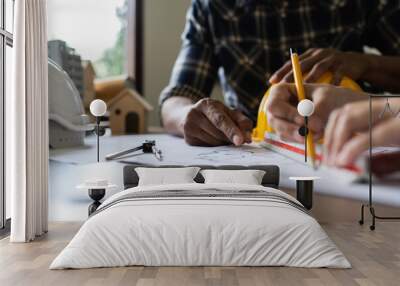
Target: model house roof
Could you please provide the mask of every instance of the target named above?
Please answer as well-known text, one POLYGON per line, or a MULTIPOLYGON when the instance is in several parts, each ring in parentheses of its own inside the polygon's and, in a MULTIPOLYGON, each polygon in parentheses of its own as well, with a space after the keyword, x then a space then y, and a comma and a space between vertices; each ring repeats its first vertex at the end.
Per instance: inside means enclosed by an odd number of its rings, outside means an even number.
POLYGON ((111 107, 123 98, 123 97, 130 96, 137 100, 147 111, 152 111, 153 109, 152 105, 149 103, 141 96, 134 90, 130 88, 124 88, 119 94, 108 101, 107 104, 110 108, 111 107))

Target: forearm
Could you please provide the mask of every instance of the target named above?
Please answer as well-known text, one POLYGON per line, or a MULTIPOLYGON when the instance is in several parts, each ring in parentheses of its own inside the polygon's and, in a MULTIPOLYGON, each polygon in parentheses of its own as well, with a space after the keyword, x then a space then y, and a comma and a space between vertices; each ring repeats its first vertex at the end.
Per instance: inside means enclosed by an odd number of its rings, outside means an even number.
POLYGON ((193 105, 193 101, 189 98, 181 96, 175 96, 167 99, 162 105, 161 112, 161 116, 163 124, 167 132, 176 135, 183 137, 183 123, 185 119, 188 112, 193 105))
POLYGON ((366 72, 362 75, 361 79, 366 81, 376 86, 379 86, 387 91, 394 92, 400 92, 400 57, 385 56, 371 55, 364 55, 365 60, 368 62, 369 67, 366 72))

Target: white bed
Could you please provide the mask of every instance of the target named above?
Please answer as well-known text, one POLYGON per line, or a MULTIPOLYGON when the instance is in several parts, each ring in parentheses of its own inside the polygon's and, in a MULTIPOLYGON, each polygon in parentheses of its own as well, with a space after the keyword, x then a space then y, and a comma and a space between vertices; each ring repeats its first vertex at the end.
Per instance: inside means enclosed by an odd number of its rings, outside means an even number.
POLYGON ((158 266, 277 266, 350 268, 350 264, 313 217, 309 215, 295 199, 276 189, 261 186, 230 184, 203 184, 193 183, 158 186, 142 186, 128 189, 111 197, 101 205, 98 211, 86 221, 74 238, 51 264, 50 269, 108 267, 135 265, 158 266))

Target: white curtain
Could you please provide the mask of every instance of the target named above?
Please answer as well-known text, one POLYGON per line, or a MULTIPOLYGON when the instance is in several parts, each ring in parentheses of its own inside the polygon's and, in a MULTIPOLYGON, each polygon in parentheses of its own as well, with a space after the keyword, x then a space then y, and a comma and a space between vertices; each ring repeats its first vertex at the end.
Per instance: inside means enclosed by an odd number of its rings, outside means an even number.
POLYGON ((6 98, 6 182, 6 186, 11 192, 11 231, 10 242, 28 242, 47 231, 48 225, 48 121, 48 85, 47 62, 47 25, 46 0, 16 0, 15 5, 14 39, 13 58, 14 62, 12 91, 10 98, 6 98))

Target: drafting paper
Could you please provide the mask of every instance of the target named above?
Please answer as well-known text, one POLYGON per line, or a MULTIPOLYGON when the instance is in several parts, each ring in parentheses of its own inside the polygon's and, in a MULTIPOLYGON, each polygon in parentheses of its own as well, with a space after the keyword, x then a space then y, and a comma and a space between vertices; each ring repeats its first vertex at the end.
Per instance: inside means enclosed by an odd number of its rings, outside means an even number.
MULTIPOLYGON (((155 165, 194 165, 198 164, 205 165, 236 165, 279 164, 283 167, 287 164, 293 164, 292 160, 283 158, 278 154, 264 148, 260 148, 254 145, 246 145, 237 147, 233 146, 207 147, 190 146, 181 138, 164 134, 157 134, 153 135, 134 135, 102 137, 100 140, 100 157, 104 162, 104 157, 108 154, 141 145, 146 140, 156 140, 156 144, 163 154, 163 161, 157 160, 153 154, 144 154, 140 151, 130 155, 121 158, 118 160, 127 163, 137 163, 155 165)), ((50 150, 50 156, 51 160, 67 163, 78 164, 94 163, 96 160, 96 138, 94 136, 86 138, 84 147, 50 150)))

